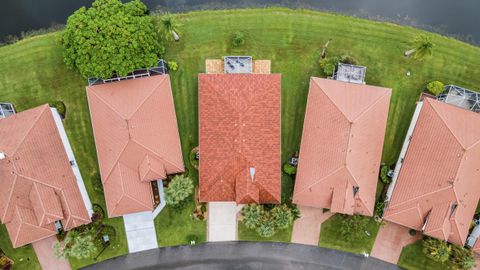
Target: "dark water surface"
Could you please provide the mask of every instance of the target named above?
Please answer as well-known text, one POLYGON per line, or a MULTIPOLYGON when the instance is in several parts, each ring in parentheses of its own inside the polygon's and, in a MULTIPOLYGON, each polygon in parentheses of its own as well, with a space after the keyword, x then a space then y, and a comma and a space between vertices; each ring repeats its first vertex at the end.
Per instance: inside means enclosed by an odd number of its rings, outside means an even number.
MULTIPOLYGON (((361 17, 410 25, 427 30, 449 35, 474 44, 480 44, 480 0, 242 0, 143 0, 151 10, 160 8, 175 12, 203 9, 234 8, 242 7, 283 6, 295 8, 306 8, 330 11, 361 17)), ((7 35, 18 35, 23 31, 48 27, 54 24, 64 24, 68 16, 78 8, 85 5, 89 6, 93 0, 1 0, 0 19, 0 40, 4 40, 7 35)))

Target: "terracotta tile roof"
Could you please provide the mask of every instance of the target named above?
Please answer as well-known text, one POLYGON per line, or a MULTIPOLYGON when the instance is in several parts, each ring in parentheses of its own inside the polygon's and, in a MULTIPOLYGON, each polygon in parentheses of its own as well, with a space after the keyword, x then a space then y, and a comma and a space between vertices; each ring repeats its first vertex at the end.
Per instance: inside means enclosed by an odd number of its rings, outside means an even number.
POLYGON ((255 202, 260 203, 279 203, 281 198, 280 193, 280 97, 281 74, 199 74, 199 123, 200 161, 199 165, 200 175, 200 201, 235 201, 239 203, 255 202))
POLYGON ((428 217, 424 233, 431 236, 463 246, 480 196, 480 186, 477 182, 480 178, 480 115, 476 113, 431 99, 426 97, 417 122, 411 140, 390 201, 384 215, 385 219, 420 231, 428 217))
POLYGON ((54 222, 58 220, 62 221, 65 230, 69 230, 77 226, 91 222, 82 198, 52 114, 48 105, 43 105, 0 120, 0 152, 4 153, 7 158, 0 160, 0 219, 6 226, 14 247, 19 247, 56 234, 54 222))
POLYGON ((364 215, 373 215, 376 188, 387 120, 391 93, 391 89, 317 78, 311 78, 297 172, 293 199, 294 203, 301 205, 329 209, 333 212, 349 214, 358 213, 364 215))
POLYGON ((114 217, 132 213, 153 210, 153 195, 149 181, 165 178, 166 174, 183 172, 184 168, 173 98, 170 85, 170 79, 168 75, 155 76, 115 82, 87 87, 87 94, 102 179, 106 200, 108 215, 114 217))

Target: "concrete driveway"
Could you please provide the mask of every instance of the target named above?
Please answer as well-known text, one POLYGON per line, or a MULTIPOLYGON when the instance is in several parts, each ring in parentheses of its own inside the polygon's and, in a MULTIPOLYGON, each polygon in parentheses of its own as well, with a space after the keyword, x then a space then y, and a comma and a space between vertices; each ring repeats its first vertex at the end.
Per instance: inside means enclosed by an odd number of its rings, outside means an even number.
POLYGON ((304 245, 281 243, 253 242, 213 242, 194 246, 183 246, 163 248, 136 253, 111 259, 83 268, 87 270, 101 270, 105 269, 116 270, 167 270, 260 270, 347 270, 401 270, 398 266, 384 262, 374 258, 366 258, 360 255, 323 248, 304 245))
POLYGON ((223 241, 233 241, 237 239, 237 207, 236 202, 209 202, 208 205, 208 234, 207 232, 208 241, 212 242, 223 241))
POLYGON ((322 223, 334 214, 330 212, 323 212, 323 209, 302 206, 298 206, 300 211, 301 217, 295 220, 293 227, 292 238, 291 242, 295 243, 318 246, 319 239, 321 226, 322 223))
POLYGON ((62 259, 57 258, 54 254, 53 245, 58 242, 56 236, 52 236, 36 242, 32 244, 42 269, 55 270, 72 270, 68 260, 62 259))
POLYGON ((422 238, 420 231, 414 236, 409 235, 409 228, 393 223, 386 221, 385 220, 386 224, 380 228, 370 255, 381 260, 391 263, 396 264, 398 261, 403 248, 404 247, 422 238))
POLYGON ((138 252, 141 251, 158 248, 156 233, 154 224, 154 220, 152 212, 142 212, 139 213, 124 215, 124 222, 128 244, 128 248, 130 253, 138 252))

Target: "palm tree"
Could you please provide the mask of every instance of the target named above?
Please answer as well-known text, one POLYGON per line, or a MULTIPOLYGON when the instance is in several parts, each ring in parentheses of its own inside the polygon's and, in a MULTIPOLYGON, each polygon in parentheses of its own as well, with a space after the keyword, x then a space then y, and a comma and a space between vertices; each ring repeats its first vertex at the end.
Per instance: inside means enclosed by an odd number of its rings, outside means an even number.
POLYGON ((418 36, 411 42, 411 43, 414 48, 410 49, 403 54, 408 57, 412 55, 413 53, 413 58, 416 59, 423 59, 424 57, 432 55, 432 50, 434 46, 433 42, 431 41, 431 37, 423 34, 418 36))
POLYGON ((161 19, 164 29, 164 37, 167 41, 172 39, 172 36, 175 41, 177 41, 181 40, 178 34, 178 29, 181 25, 181 24, 177 22, 174 16, 168 13, 161 18, 161 19))

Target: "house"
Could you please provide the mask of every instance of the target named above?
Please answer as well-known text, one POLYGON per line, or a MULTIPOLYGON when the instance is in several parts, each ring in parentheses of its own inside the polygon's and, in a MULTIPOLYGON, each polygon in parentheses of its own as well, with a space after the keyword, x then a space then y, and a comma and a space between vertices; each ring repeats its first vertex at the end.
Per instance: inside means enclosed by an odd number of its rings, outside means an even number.
POLYGON ((184 167, 179 134, 169 75, 166 74, 92 85, 87 87, 87 94, 101 175, 109 217, 116 217, 139 212, 154 211, 156 205, 155 198, 162 194, 154 194, 152 185, 162 186, 161 180, 172 174, 184 172, 184 167))
POLYGON ((199 112, 199 149, 200 153, 199 170, 199 195, 200 201, 207 202, 233 201, 239 204, 252 203, 280 203, 281 198, 280 189, 281 185, 280 158, 280 100, 281 74, 270 74, 270 60, 257 60, 252 62, 252 57, 236 57, 230 56, 220 60, 207 60, 207 74, 198 74, 199 94, 198 102, 199 112))
POLYGON ((373 216, 375 197, 390 101, 391 89, 386 88, 319 78, 311 78, 305 117, 293 198, 293 203, 303 206, 330 209, 331 213, 358 214, 373 216))
POLYGON ((418 103, 399 160, 395 169, 395 174, 387 194, 387 207, 384 212, 384 219, 424 233, 424 234, 459 245, 464 246, 472 219, 480 197, 480 186, 477 182, 480 178, 480 114, 430 98, 426 98, 418 103))
POLYGON ((92 206, 84 185, 64 129, 57 111, 47 105, 42 105, 10 116, 0 120, 0 218, 2 223, 6 225, 13 247, 20 247, 46 238, 55 235, 62 230, 66 231, 91 222, 92 206))

